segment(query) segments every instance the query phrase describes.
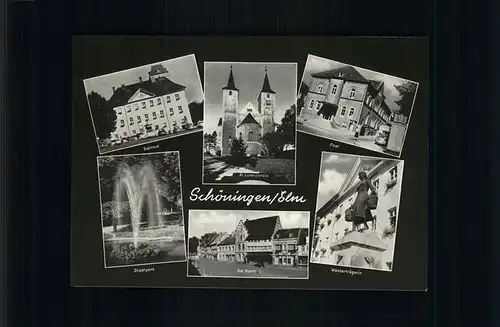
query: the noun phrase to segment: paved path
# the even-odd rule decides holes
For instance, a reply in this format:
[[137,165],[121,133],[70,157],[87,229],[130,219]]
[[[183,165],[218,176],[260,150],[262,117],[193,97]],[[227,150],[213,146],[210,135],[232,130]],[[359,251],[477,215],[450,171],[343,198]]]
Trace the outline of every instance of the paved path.
[[102,154],[126,148],[144,145],[157,141],[168,139],[184,135],[189,134],[200,131],[202,131],[202,127],[196,127],[196,128],[189,130],[166,135],[160,136],[151,137],[128,142],[123,144],[113,146],[103,147],[100,148]]
[[202,276],[227,277],[242,277],[265,278],[307,278],[307,268],[266,266],[260,269],[251,264],[236,263],[221,261],[213,261],[206,259],[200,259],[198,269]]
[[226,177],[231,177],[235,174],[259,174],[259,172],[242,167],[237,167],[211,157],[206,157],[204,160],[204,168],[205,172],[211,175],[216,175],[215,181],[220,181]]
[[[320,124],[316,121],[311,122],[309,120],[298,125],[298,131],[304,132],[310,134],[326,138],[331,140],[356,146],[368,149],[373,151],[380,152],[384,153],[384,147],[375,144],[375,136],[360,136],[357,141],[354,138],[354,133],[345,129],[336,129],[332,127],[328,128],[325,124]],[[328,125],[330,124],[325,121]]]

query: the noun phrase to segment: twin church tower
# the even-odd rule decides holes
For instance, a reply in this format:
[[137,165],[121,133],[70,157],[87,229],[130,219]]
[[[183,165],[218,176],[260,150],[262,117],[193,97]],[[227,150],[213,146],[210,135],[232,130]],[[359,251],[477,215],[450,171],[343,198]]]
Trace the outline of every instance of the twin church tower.
[[271,89],[266,66],[264,79],[262,87],[257,99],[258,108],[256,110],[250,101],[243,109],[239,110],[239,89],[236,87],[232,67],[231,67],[228,81],[226,86],[222,88],[222,103],[223,115],[219,120],[217,128],[218,142],[217,146],[223,156],[230,154],[232,141],[236,138],[241,138],[245,143],[247,147],[247,155],[260,155],[262,152],[262,146],[261,139],[264,135],[275,131],[275,124],[274,117],[276,106],[276,93]]

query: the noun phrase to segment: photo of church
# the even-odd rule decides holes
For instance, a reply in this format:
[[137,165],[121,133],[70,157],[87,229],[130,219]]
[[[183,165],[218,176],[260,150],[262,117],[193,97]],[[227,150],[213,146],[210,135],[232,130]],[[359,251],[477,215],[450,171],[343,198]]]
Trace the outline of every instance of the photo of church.
[[143,145],[161,140],[201,131],[203,123],[203,92],[194,54],[167,60],[96,77],[85,79],[84,84],[99,151],[101,154],[126,148]]
[[205,62],[205,71],[204,144],[203,149],[204,161],[203,184],[258,184],[295,185],[296,100],[296,80],[297,68],[295,63],[233,63]]
[[418,83],[405,79],[315,56],[309,54],[298,95],[298,131],[398,157],[400,157],[418,89]]

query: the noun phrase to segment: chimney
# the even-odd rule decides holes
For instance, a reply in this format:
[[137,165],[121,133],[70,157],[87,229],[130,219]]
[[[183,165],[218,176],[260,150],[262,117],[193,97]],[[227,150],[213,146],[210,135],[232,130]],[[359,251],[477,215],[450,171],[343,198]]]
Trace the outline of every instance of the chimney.
[[113,94],[116,90],[116,88],[114,85],[112,88]]

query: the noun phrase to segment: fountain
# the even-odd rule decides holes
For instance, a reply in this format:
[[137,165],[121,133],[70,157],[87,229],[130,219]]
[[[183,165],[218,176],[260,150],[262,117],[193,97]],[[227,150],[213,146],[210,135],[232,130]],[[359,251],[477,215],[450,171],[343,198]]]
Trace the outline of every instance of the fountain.
[[132,236],[134,248],[138,248],[139,232],[143,205],[147,203],[148,215],[147,222],[148,226],[161,226],[161,204],[155,181],[156,175],[152,163],[146,163],[138,170],[134,172],[126,163],[122,163],[118,168],[114,195],[115,202],[117,206],[118,220],[119,225],[123,224],[121,214],[122,196],[126,193],[129,202],[130,214],[130,224],[132,231]]

